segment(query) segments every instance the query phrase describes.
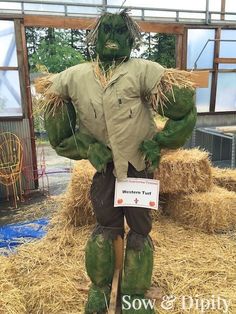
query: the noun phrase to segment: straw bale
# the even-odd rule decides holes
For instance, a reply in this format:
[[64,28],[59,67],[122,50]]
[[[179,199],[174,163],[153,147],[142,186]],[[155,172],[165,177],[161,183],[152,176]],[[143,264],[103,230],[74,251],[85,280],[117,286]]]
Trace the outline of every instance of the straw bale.
[[[1,299],[8,305],[8,300],[12,300],[11,292],[14,287],[21,293],[12,304],[11,308],[4,311],[3,314],[18,313],[71,314],[76,313],[80,314],[84,313],[84,305],[87,298],[87,289],[90,283],[87,277],[84,264],[84,249],[88,238],[91,232],[91,227],[78,228],[73,226],[66,226],[58,214],[55,218],[46,237],[33,243],[23,245],[18,249],[18,253],[8,258],[0,259],[1,269],[5,269],[1,275],[2,283],[4,278],[9,281],[9,288],[1,292]],[[162,217],[159,222],[154,223],[151,235],[156,249],[154,253],[154,262],[153,285],[158,286],[162,289],[164,297],[172,295],[176,297],[176,301],[170,313],[177,314],[182,314],[181,297],[186,296],[209,298],[213,295],[221,297],[231,301],[231,308],[228,313],[235,313],[236,309],[236,275],[235,271],[236,249],[235,235],[209,235],[191,229],[187,229],[177,225],[166,217]],[[157,309],[159,314],[166,313],[157,300]],[[222,313],[222,311],[213,310],[206,313]],[[200,313],[193,308],[190,313]],[[19,296],[23,296],[20,300]]]
[[171,195],[167,196],[167,201],[165,205],[168,212],[174,219],[183,223],[189,226],[193,226],[207,232],[213,233],[216,232],[224,232],[236,229],[236,193],[216,186],[213,186],[212,190],[207,192],[187,194]]
[[[155,246],[154,257],[154,266],[153,283],[162,289],[164,297],[173,296],[177,299],[172,303],[174,308],[164,309],[159,302],[157,308],[157,313],[162,314],[169,312],[175,314],[191,313],[192,314],[206,313],[223,314],[222,306],[220,310],[208,308],[202,311],[193,307],[189,311],[182,308],[182,298],[190,296],[193,300],[200,299],[206,299],[211,300],[212,296],[219,297],[232,302],[228,313],[232,314],[236,313],[236,272],[235,268],[236,252],[236,242],[235,234],[231,236],[206,234],[190,228],[187,229],[177,225],[163,216],[161,221],[155,223],[151,235]],[[163,302],[162,305],[167,305],[167,302]]]
[[212,179],[211,168],[208,153],[196,148],[192,149],[165,150],[162,156],[159,168],[155,172],[155,178],[160,180],[160,193],[189,193],[197,191],[200,192],[208,191],[212,186]]
[[212,171],[213,181],[216,185],[226,188],[227,190],[236,192],[236,169],[227,168],[221,169],[223,168],[212,167]]
[[93,212],[90,197],[90,188],[92,180],[95,170],[89,162],[85,160],[75,162],[70,183],[66,192],[64,205],[62,213],[68,223],[77,226],[81,226],[93,223],[95,222],[95,218]]

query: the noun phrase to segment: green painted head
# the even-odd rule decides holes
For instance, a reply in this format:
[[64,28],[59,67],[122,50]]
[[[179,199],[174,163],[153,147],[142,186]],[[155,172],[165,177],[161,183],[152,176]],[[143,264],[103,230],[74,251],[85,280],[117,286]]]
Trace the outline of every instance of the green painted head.
[[122,59],[129,59],[131,52],[136,40],[140,40],[140,32],[138,27],[136,23],[131,19],[127,13],[127,10],[123,10],[121,13],[117,14],[106,13],[101,16],[98,21],[94,29],[89,36],[88,41],[95,44],[96,51],[101,61],[110,61]]

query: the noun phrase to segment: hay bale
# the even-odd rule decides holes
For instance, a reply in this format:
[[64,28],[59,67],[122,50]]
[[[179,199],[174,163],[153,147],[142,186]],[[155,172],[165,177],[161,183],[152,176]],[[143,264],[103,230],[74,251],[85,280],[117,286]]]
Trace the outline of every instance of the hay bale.
[[235,235],[212,235],[196,231],[191,228],[187,229],[177,225],[172,221],[167,218],[162,217],[160,221],[155,223],[151,234],[155,248],[154,255],[154,265],[153,282],[162,289],[164,296],[175,296],[175,301],[171,303],[173,307],[168,310],[162,307],[169,304],[166,302],[161,304],[157,302],[157,313],[162,314],[170,313],[177,314],[189,313],[194,314],[205,312],[215,314],[223,313],[222,309],[213,308],[205,309],[195,308],[193,303],[192,308],[184,310],[182,306],[182,297],[193,297],[193,301],[198,298],[211,300],[213,296],[222,298],[230,302],[230,307],[228,313],[236,313],[236,274],[235,270],[236,248]]
[[212,190],[207,192],[175,195],[169,195],[165,206],[167,211],[174,219],[183,223],[189,226],[192,226],[200,229],[206,232],[214,233],[215,232],[224,232],[236,229],[236,193],[228,191],[225,189],[215,186],[213,186]]
[[160,193],[164,194],[167,193],[172,193],[170,194],[179,193],[204,192],[209,190],[212,186],[212,180],[211,167],[210,162],[208,157],[208,153],[195,148],[196,149],[189,149],[169,150],[164,152],[162,156],[159,168],[155,172],[154,177],[160,181]]
[[227,168],[221,169],[223,168],[212,167],[212,172],[213,180],[214,184],[227,189],[227,190],[236,192],[236,169]]
[[63,208],[61,214],[64,217],[68,224],[72,224],[75,226],[80,226],[92,224],[95,222],[95,217],[93,213],[92,206],[90,198],[90,188],[92,180],[95,170],[87,160],[83,160],[75,163],[74,166],[70,183],[66,192],[65,199],[63,203]]

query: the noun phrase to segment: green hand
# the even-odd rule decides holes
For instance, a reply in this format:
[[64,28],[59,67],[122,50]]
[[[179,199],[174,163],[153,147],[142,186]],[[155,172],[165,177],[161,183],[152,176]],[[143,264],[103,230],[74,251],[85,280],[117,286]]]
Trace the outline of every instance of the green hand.
[[112,161],[112,153],[110,149],[102,143],[98,142],[97,143],[91,144],[89,147],[87,155],[88,155],[88,159],[98,172],[105,172],[106,170],[107,163]]
[[159,142],[157,142],[153,140],[145,140],[141,143],[140,148],[141,152],[144,154],[147,167],[150,172],[153,172],[159,166],[161,154],[161,149],[158,143]]

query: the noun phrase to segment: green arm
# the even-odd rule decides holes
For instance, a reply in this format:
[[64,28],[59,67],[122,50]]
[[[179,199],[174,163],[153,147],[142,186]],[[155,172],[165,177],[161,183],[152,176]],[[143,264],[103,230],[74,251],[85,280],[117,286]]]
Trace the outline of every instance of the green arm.
[[76,113],[73,104],[70,102],[63,102],[60,106],[60,107],[55,110],[52,109],[53,103],[48,107],[45,113],[45,126],[49,139],[50,144],[56,151],[58,155],[72,159],[76,160],[83,159],[87,159],[87,152],[90,145],[97,141],[88,135],[75,130],[76,122]]
[[181,88],[181,89],[175,86],[173,88],[173,93],[169,93],[165,95],[168,99],[168,100],[164,106],[159,106],[158,111],[159,114],[173,120],[179,120],[183,118],[191,111],[194,106],[194,94],[195,94],[194,90],[193,90],[186,88]]
[[178,148],[184,145],[188,138],[190,137],[196,123],[197,114],[196,109],[194,106],[191,111],[187,114],[180,120],[173,120],[169,119],[166,124],[164,128],[161,132],[156,134],[153,139],[153,140],[159,144],[161,148],[177,149]]
[[58,155],[72,159],[77,160],[84,159],[88,159],[96,169],[100,172],[106,169],[106,163],[112,160],[112,153],[103,143],[99,142],[94,138],[75,129],[76,123],[76,113],[73,104],[69,102],[63,102],[57,110],[52,111],[53,104],[48,107],[45,113],[45,127],[48,134],[50,144],[56,151]]
[[188,138],[190,137],[196,123],[197,115],[196,109],[194,103],[194,90],[189,89],[185,88],[180,88],[173,86],[173,92],[166,95],[169,101],[167,103],[163,108],[163,112],[165,116],[169,118],[164,128],[161,132],[156,134],[153,139],[155,141],[159,144],[161,148],[166,148],[175,149],[180,147],[184,145]]
[[144,155],[151,171],[158,167],[160,159],[160,152],[162,148],[176,149],[184,145],[188,138],[190,137],[196,123],[197,116],[197,112],[193,100],[194,92],[191,90],[183,88],[181,89],[174,87],[174,98],[172,94],[167,95],[169,101],[167,105],[163,107],[162,112],[165,116],[169,118],[163,130],[155,135],[151,140],[146,140],[141,144],[140,148]]

